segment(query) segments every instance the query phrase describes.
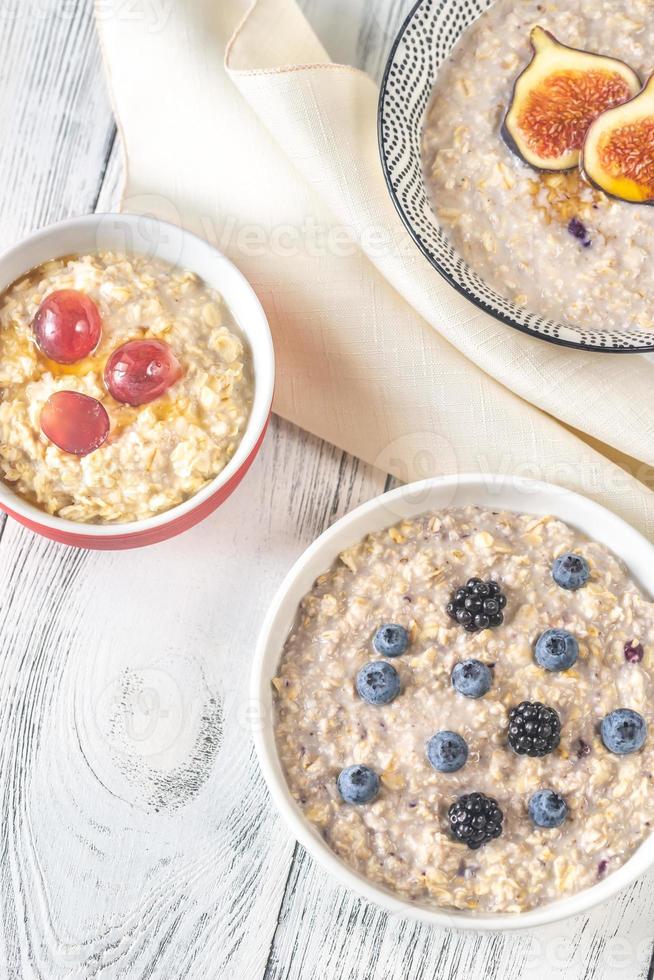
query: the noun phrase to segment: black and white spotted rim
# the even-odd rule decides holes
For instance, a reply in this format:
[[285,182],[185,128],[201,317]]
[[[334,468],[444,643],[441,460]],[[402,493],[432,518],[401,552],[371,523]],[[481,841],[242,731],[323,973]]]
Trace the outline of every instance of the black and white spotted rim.
[[467,265],[450,244],[439,226],[428,199],[421,169],[421,134],[424,115],[438,68],[447,57],[461,34],[495,0],[419,0],[404,22],[393,44],[383,77],[378,108],[378,135],[383,172],[395,207],[414,241],[435,269],[455,288],[478,307],[502,322],[531,335],[553,343],[580,349],[614,353],[654,351],[654,342],[651,335],[637,329],[601,330],[586,329],[577,324],[554,321],[517,307],[492,289]]

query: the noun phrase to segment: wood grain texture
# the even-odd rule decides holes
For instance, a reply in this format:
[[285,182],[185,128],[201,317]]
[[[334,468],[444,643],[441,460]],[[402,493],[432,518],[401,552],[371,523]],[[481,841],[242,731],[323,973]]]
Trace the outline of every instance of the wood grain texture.
[[[483,977],[504,980],[547,980],[551,977],[572,980],[613,977],[622,980],[646,976],[652,946],[652,874],[628,891],[590,915],[528,933],[485,936],[422,926],[385,913],[356,898],[333,882],[298,848],[298,856],[289,881],[266,975],[271,980],[297,980],[314,975],[358,980],[363,962],[374,980],[466,980]],[[326,937],[318,944],[314,937]]]
[[42,541],[10,521],[2,541],[0,620],[3,638],[0,772],[4,795],[3,941],[8,965],[18,976],[61,977],[230,976],[252,978],[263,975],[294,846],[269,804],[253,755],[249,733],[248,668],[259,616],[286,568],[326,523],[383,488],[384,479],[338,451],[277,422],[241,492],[214,517],[176,541],[134,553],[89,554]]
[[0,14],[0,75],[2,90],[0,101],[0,174],[0,247],[4,247],[31,230],[73,214],[94,210],[102,179],[106,157],[116,131],[103,78],[90,3],[86,0],[4,0]]
[[[248,700],[249,666],[259,621],[283,573],[306,545],[334,519],[384,489],[385,476],[287,424],[274,420],[263,450],[237,495],[200,527],[171,542],[135,553],[85,553],[43,541],[12,522],[0,523],[0,808],[0,978],[142,978],[339,979],[530,978],[631,978],[648,976],[652,941],[652,876],[587,918],[529,935],[487,936],[430,929],[387,915],[335,885],[290,838],[271,806],[254,759],[250,736],[254,707]],[[0,121],[0,245],[66,214],[116,207],[122,179],[121,152],[105,90],[88,0],[6,0],[0,22]],[[301,0],[307,15],[334,59],[356,63],[379,79],[388,47],[412,0]],[[141,4],[115,2],[126,15]]]

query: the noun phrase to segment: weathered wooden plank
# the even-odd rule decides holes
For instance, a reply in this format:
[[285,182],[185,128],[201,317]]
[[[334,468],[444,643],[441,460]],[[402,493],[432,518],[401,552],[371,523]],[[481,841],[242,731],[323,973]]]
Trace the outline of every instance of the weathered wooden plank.
[[351,895],[320,870],[300,847],[288,885],[266,976],[267,980],[300,980],[313,975],[352,980],[365,976],[381,980],[466,980],[474,976],[503,980],[544,980],[551,977],[579,980],[611,977],[620,980],[646,976],[652,944],[653,875],[649,875],[617,899],[599,908],[590,915],[528,933],[485,935],[430,928],[385,913]]
[[102,969],[111,977],[164,976],[261,976],[266,961],[294,845],[271,808],[255,764],[248,734],[249,661],[260,616],[287,566],[326,524],[358,502],[382,490],[384,477],[287,425],[275,423],[263,452],[241,490],[215,517],[173,542],[134,553],[110,554],[84,553],[39,540],[10,521],[2,543],[3,562],[0,571],[0,622],[5,643],[1,672],[0,731],[4,843],[9,862],[2,877],[5,944],[12,968],[51,978],[72,974],[87,977]]
[[0,247],[5,247],[30,230],[72,214],[94,211],[104,166],[115,129],[103,76],[99,50],[95,38],[90,0],[37,0],[8,0],[0,16],[0,76],[2,88],[0,103],[0,174]]
[[105,164],[100,186],[97,196],[94,210],[101,212],[117,211],[120,207],[124,178],[124,150],[118,133],[114,131],[114,138],[111,143],[111,147]]

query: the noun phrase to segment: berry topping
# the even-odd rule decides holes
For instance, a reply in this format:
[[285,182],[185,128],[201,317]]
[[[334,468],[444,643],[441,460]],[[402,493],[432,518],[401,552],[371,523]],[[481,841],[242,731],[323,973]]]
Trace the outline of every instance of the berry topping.
[[396,624],[384,624],[378,628],[373,639],[373,648],[382,656],[396,657],[402,655],[408,647],[409,641],[409,636],[407,631],[403,626]]
[[110,422],[104,406],[94,398],[74,391],[57,391],[51,395],[44,405],[40,417],[40,426],[45,436],[59,448],[68,453],[80,456],[85,456],[97,449],[103,444],[109,434]]
[[464,738],[457,733],[449,731],[439,731],[428,740],[426,750],[428,761],[435,770],[447,773],[457,771],[465,765],[468,757],[468,747]]
[[383,661],[374,661],[368,663],[361,668],[356,677],[356,689],[360,697],[368,703],[376,705],[386,704],[392,701],[400,693],[400,678],[395,668],[390,664]]
[[643,660],[644,654],[644,649],[641,643],[632,640],[624,644],[624,652],[625,660],[630,663],[639,663]]
[[548,789],[540,789],[531,796],[528,805],[529,815],[536,826],[544,828],[554,828],[560,826],[564,821],[568,812],[567,804],[561,796],[552,790]]
[[475,659],[469,659],[456,663],[452,670],[451,677],[452,685],[457,692],[469,698],[479,698],[486,694],[492,685],[492,673],[488,666]]
[[130,341],[117,348],[108,359],[104,374],[105,384],[110,394],[119,402],[135,406],[148,403],[163,395],[181,376],[182,370],[179,362],[169,346],[161,340],[146,339]]
[[592,240],[587,228],[579,218],[573,217],[569,222],[567,228],[569,233],[580,242],[583,247],[587,248],[591,246]]
[[451,831],[454,837],[466,844],[470,849],[476,849],[493,839],[499,837],[502,832],[503,814],[495,799],[488,797],[481,793],[462,794],[450,807],[448,813]]
[[535,659],[540,666],[549,671],[563,671],[571,668],[578,658],[579,648],[576,638],[570,633],[563,629],[549,629],[540,635],[535,645]]
[[520,755],[537,756],[543,756],[552,751],[559,745],[561,728],[560,718],[554,709],[539,702],[524,701],[510,710],[509,715],[508,742],[513,751]]
[[446,609],[448,616],[463,626],[466,631],[475,632],[488,628],[498,627],[503,621],[502,609],[506,606],[506,598],[500,589],[498,583],[492,580],[485,582],[478,578],[470,578],[464,587],[459,587],[452,595]]
[[639,750],[643,745],[647,736],[647,725],[643,717],[637,712],[631,709],[621,708],[611,712],[602,720],[600,730],[603,743],[610,752],[617,754],[627,754]]
[[362,765],[353,765],[342,770],[337,779],[337,788],[344,802],[358,805],[370,802],[378,795],[380,784],[379,776],[369,767]]
[[76,290],[68,289],[53,292],[44,298],[32,322],[32,328],[37,347],[50,359],[61,364],[70,364],[89,356],[97,346],[100,340],[102,329],[100,314],[94,301],[84,293]]
[[584,557],[580,555],[572,553],[567,553],[558,557],[554,562],[552,568],[552,575],[556,584],[565,589],[570,590],[576,590],[583,586],[588,579],[590,570],[588,563]]

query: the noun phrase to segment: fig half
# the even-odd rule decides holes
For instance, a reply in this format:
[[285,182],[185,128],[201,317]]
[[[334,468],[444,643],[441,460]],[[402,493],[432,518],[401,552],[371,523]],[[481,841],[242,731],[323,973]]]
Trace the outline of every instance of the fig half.
[[583,174],[589,182],[610,196],[629,202],[654,205],[654,74],[640,93],[630,101],[608,111],[594,121],[588,131],[583,148],[581,166]]
[[582,146],[589,126],[603,112],[627,101],[640,91],[641,83],[635,72],[622,61],[568,47],[539,25],[531,30],[530,39],[534,53],[531,61],[515,82],[512,99],[502,127],[502,135],[509,148],[535,169],[547,171],[560,171],[572,169],[578,165]]

